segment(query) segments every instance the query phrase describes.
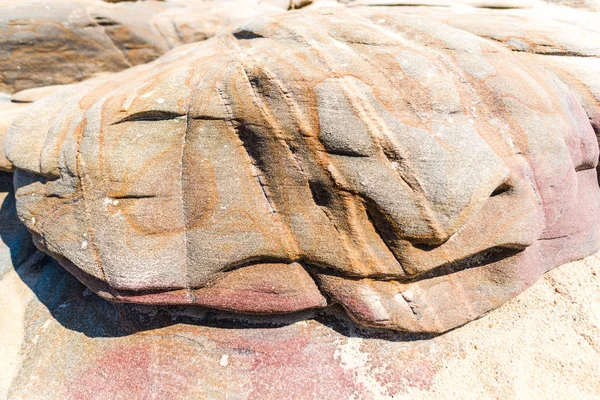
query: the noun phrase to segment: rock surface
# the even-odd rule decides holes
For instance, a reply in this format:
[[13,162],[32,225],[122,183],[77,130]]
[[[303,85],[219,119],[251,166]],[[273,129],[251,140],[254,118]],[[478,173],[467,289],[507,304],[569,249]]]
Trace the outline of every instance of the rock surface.
[[[4,144],[8,131],[14,120],[27,108],[26,104],[13,103],[9,101],[0,101],[0,145]],[[4,151],[0,151],[0,171],[6,171],[10,172],[14,170],[12,165],[5,155]]]
[[560,398],[597,399],[600,394],[600,255],[595,255],[581,261],[561,266],[550,272],[524,293],[481,319],[436,338],[359,329],[338,310],[297,315],[286,318],[264,318],[247,319],[211,312],[147,307],[110,303],[94,295],[59,266],[51,262],[9,272],[0,281],[0,355],[3,367],[0,371],[0,398],[29,400],[202,398],[221,399],[424,399],[457,398],[463,399]]
[[[295,398],[312,399],[565,398],[592,399],[600,398],[600,254],[549,271],[530,289],[478,320],[437,337],[357,327],[339,307],[298,312],[285,316],[247,317],[194,307],[148,306],[112,303],[97,297],[60,266],[36,251],[25,227],[17,220],[11,174],[0,173],[0,399],[164,398],[267,399]],[[426,15],[504,45],[531,75],[564,82],[575,95],[599,135],[600,66],[596,55],[597,41],[588,39],[598,31],[597,15],[581,11],[599,9],[597,0],[559,1],[576,9],[546,5],[538,1],[490,0],[448,1],[438,0],[412,1],[394,0],[395,10]],[[271,297],[267,303],[279,310],[321,305],[322,299],[300,264],[282,265],[270,260],[252,271],[262,286],[258,292]],[[24,68],[12,77],[25,85],[0,90],[0,148],[9,125],[20,114],[27,111],[30,118],[52,119],[46,112],[28,112],[32,104],[55,88],[44,88],[7,95],[2,90],[15,91],[32,84],[29,78],[36,70]],[[222,285],[211,286],[202,301],[253,307],[256,279],[247,279],[236,270],[223,278]],[[229,9],[198,30],[197,15],[174,12],[181,21],[174,24],[197,40],[212,36]],[[85,73],[69,77],[77,81],[104,70],[104,66],[81,67]],[[273,271],[293,275],[297,285],[264,276]],[[188,0],[167,0],[169,7],[201,3]],[[14,169],[0,150],[0,169]],[[328,0],[316,0],[311,9],[336,5]],[[60,106],[74,92],[54,97]],[[275,0],[280,9],[290,7],[287,2]],[[95,90],[97,81],[80,90]],[[14,8],[15,1],[0,3]],[[314,296],[293,296],[298,292]],[[102,42],[113,48],[112,40]],[[419,2],[429,7],[413,7]],[[18,45],[27,49],[26,40]],[[567,249],[578,248],[565,243]]]
[[214,2],[199,0],[140,1],[112,4],[99,0],[25,0],[16,2],[11,0],[0,0],[0,91],[11,93],[35,87],[76,82],[107,72],[114,72],[153,60],[178,45],[207,39],[224,27],[253,15],[272,14],[286,10],[291,5],[247,0]]
[[[152,63],[66,89],[32,104],[27,114],[13,123],[5,145],[7,157],[18,169],[15,176],[19,214],[41,247],[99,295],[112,300],[152,304],[192,304],[249,313],[288,313],[339,302],[359,324],[418,332],[443,332],[478,317],[520,293],[550,268],[592,254],[599,249],[600,191],[597,180],[598,146],[590,120],[575,95],[553,74],[531,68],[509,50],[471,34],[393,9],[357,9],[298,13],[251,20],[204,43],[182,46]],[[289,279],[299,282],[295,287],[275,284]]]
[[141,306],[108,302],[96,296],[56,263],[47,258],[30,260],[20,258],[18,248],[30,248],[24,253],[35,254],[27,234],[16,246],[15,232],[26,232],[18,223],[10,186],[5,173],[0,181],[3,200],[0,212],[0,258],[3,271],[0,275],[0,398],[37,400],[126,398],[131,399],[192,398],[235,399],[341,399],[532,398],[561,398],[596,399],[600,394],[600,254],[558,268],[548,273],[526,292],[481,319],[437,337],[358,328],[338,309],[296,314],[285,317],[243,317],[194,308]]

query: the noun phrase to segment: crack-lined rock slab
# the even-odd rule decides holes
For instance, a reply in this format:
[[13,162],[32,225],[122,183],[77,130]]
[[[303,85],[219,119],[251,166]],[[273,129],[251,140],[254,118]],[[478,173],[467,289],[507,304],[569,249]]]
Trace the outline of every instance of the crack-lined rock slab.
[[[442,332],[476,318],[522,292],[551,267],[594,253],[598,248],[599,190],[596,173],[598,146],[591,124],[577,97],[554,75],[530,68],[504,47],[439,23],[395,11],[370,8],[296,13],[254,19],[205,42],[180,47],[148,65],[136,67],[102,80],[85,82],[33,103],[28,110],[38,118],[19,117],[10,128],[5,149],[14,167],[19,215],[41,247],[99,295],[112,300],[167,304],[193,304],[249,313],[283,313],[326,305],[324,297],[341,304],[359,324],[409,331]],[[257,294],[255,303],[222,295],[223,289]],[[297,278],[296,288],[267,284]]]

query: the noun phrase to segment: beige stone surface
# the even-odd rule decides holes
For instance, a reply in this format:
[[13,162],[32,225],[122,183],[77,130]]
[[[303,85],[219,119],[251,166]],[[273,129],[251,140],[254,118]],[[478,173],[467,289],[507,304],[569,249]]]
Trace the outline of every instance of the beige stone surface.
[[151,61],[178,45],[207,39],[226,26],[255,15],[274,14],[287,10],[290,6],[289,1],[226,0],[217,2],[201,0],[144,1],[109,3],[99,0],[25,0],[16,2],[11,0],[0,0],[0,91],[15,92],[37,87],[78,82],[105,72],[113,72]]
[[28,104],[18,103],[14,103],[10,101],[0,101],[0,147],[2,147],[0,151],[0,171],[13,171],[13,166],[5,156],[3,149],[3,146],[7,133],[12,123],[28,106]]

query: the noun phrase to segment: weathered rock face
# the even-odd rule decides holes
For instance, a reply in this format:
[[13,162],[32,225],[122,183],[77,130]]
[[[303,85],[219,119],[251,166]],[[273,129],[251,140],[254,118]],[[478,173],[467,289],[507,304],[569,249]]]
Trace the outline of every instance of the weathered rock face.
[[596,174],[598,147],[592,127],[578,100],[558,79],[523,64],[506,49],[465,32],[420,18],[377,9],[315,13],[306,12],[259,18],[201,44],[182,46],[151,64],[127,70],[110,78],[76,85],[31,105],[27,115],[14,122],[6,140],[6,155],[14,165],[18,215],[34,234],[37,244],[97,293],[111,300],[156,304],[194,304],[248,313],[283,313],[325,306],[329,300],[341,304],[360,324],[409,331],[441,332],[470,321],[520,293],[551,267],[594,253],[598,248],[599,189]]
[[523,9],[497,10],[503,5],[499,1],[490,1],[491,8],[484,8],[465,10],[449,7],[408,7],[404,12],[428,17],[449,25],[504,44],[513,51],[548,55],[565,56],[596,57],[600,56],[600,32],[598,28],[600,21],[600,15],[556,7],[539,8],[538,12],[548,16],[542,19],[533,10]]
[[0,92],[15,92],[40,86],[74,83],[107,72],[114,72],[151,61],[178,45],[207,39],[231,23],[256,15],[277,13],[287,9],[290,4],[261,4],[255,0],[227,1],[215,3],[211,1],[170,0],[165,2],[151,1],[127,2],[112,4],[97,0],[64,0],[56,1],[36,0],[14,1],[0,0]]

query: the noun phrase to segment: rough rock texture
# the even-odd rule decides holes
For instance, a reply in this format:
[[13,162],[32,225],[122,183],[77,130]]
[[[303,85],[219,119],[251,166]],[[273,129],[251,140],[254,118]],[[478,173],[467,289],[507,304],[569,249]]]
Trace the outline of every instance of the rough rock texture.
[[539,14],[527,9],[516,9],[504,10],[480,8],[475,8],[466,10],[449,7],[409,7],[403,12],[425,16],[475,34],[504,44],[513,51],[550,55],[565,56],[600,57],[600,15],[554,7],[543,8],[538,10]]
[[[534,63],[542,67],[554,71],[560,78],[563,81],[571,87],[578,98],[587,114],[600,144],[600,58],[591,57],[587,58],[577,57],[542,57],[534,55],[530,57],[530,63]],[[599,180],[600,178],[600,165],[597,169]]]
[[[577,96],[585,110],[600,142],[600,38],[600,14],[549,5],[536,1],[527,2],[515,1],[510,4],[501,0],[479,1],[462,1],[442,1],[425,6],[403,8],[401,12],[425,16],[502,44],[513,52],[531,67],[553,71]],[[368,5],[378,5],[395,3],[366,0],[361,4]],[[357,1],[349,4],[356,5]]]
[[272,14],[285,10],[290,6],[289,2],[280,4],[250,0],[213,2],[198,0],[143,1],[112,4],[97,0],[25,0],[16,2],[12,0],[0,0],[0,92],[14,92],[40,86],[73,83],[106,72],[113,72],[153,60],[178,45],[207,39],[226,26],[253,15]]
[[[15,103],[8,101],[0,101],[0,145],[2,148],[5,141],[6,135],[12,123],[28,106],[27,104],[19,103]],[[13,171],[13,166],[5,156],[3,149],[0,153],[0,171]]]
[[242,318],[203,311],[152,308],[107,302],[94,295],[59,266],[50,262],[12,271],[0,279],[0,360],[0,398],[38,400],[206,398],[215,399],[361,399],[481,399],[560,398],[597,399],[600,395],[600,256],[596,255],[575,263],[564,265],[548,273],[526,292],[479,320],[436,338],[358,329],[337,310],[296,315],[285,318]]
[[0,398],[38,400],[205,398],[218,399],[400,399],[563,398],[596,399],[600,394],[600,254],[555,269],[547,274],[526,292],[477,321],[437,337],[359,329],[337,309],[278,317],[243,317],[193,308],[143,306],[108,302],[96,296],[56,263],[47,258],[36,263],[18,256],[20,247],[28,248],[27,253],[37,256],[26,233],[20,242],[14,240],[16,232],[26,232],[18,223],[8,175],[4,174],[0,182],[1,202],[0,216],[0,310]]
[[288,313],[339,302],[359,324],[409,331],[442,332],[477,318],[523,291],[550,268],[597,252],[599,245],[600,192],[596,174],[598,147],[593,128],[576,95],[554,74],[529,66],[503,46],[442,24],[389,9],[354,9],[346,11],[288,13],[282,16],[257,18],[203,43],[180,47],[153,63],[71,87],[33,103],[28,110],[36,119],[24,115],[13,123],[4,149],[15,167],[19,216],[34,234],[36,244],[102,297],[119,301],[156,304],[192,304],[248,313]]

